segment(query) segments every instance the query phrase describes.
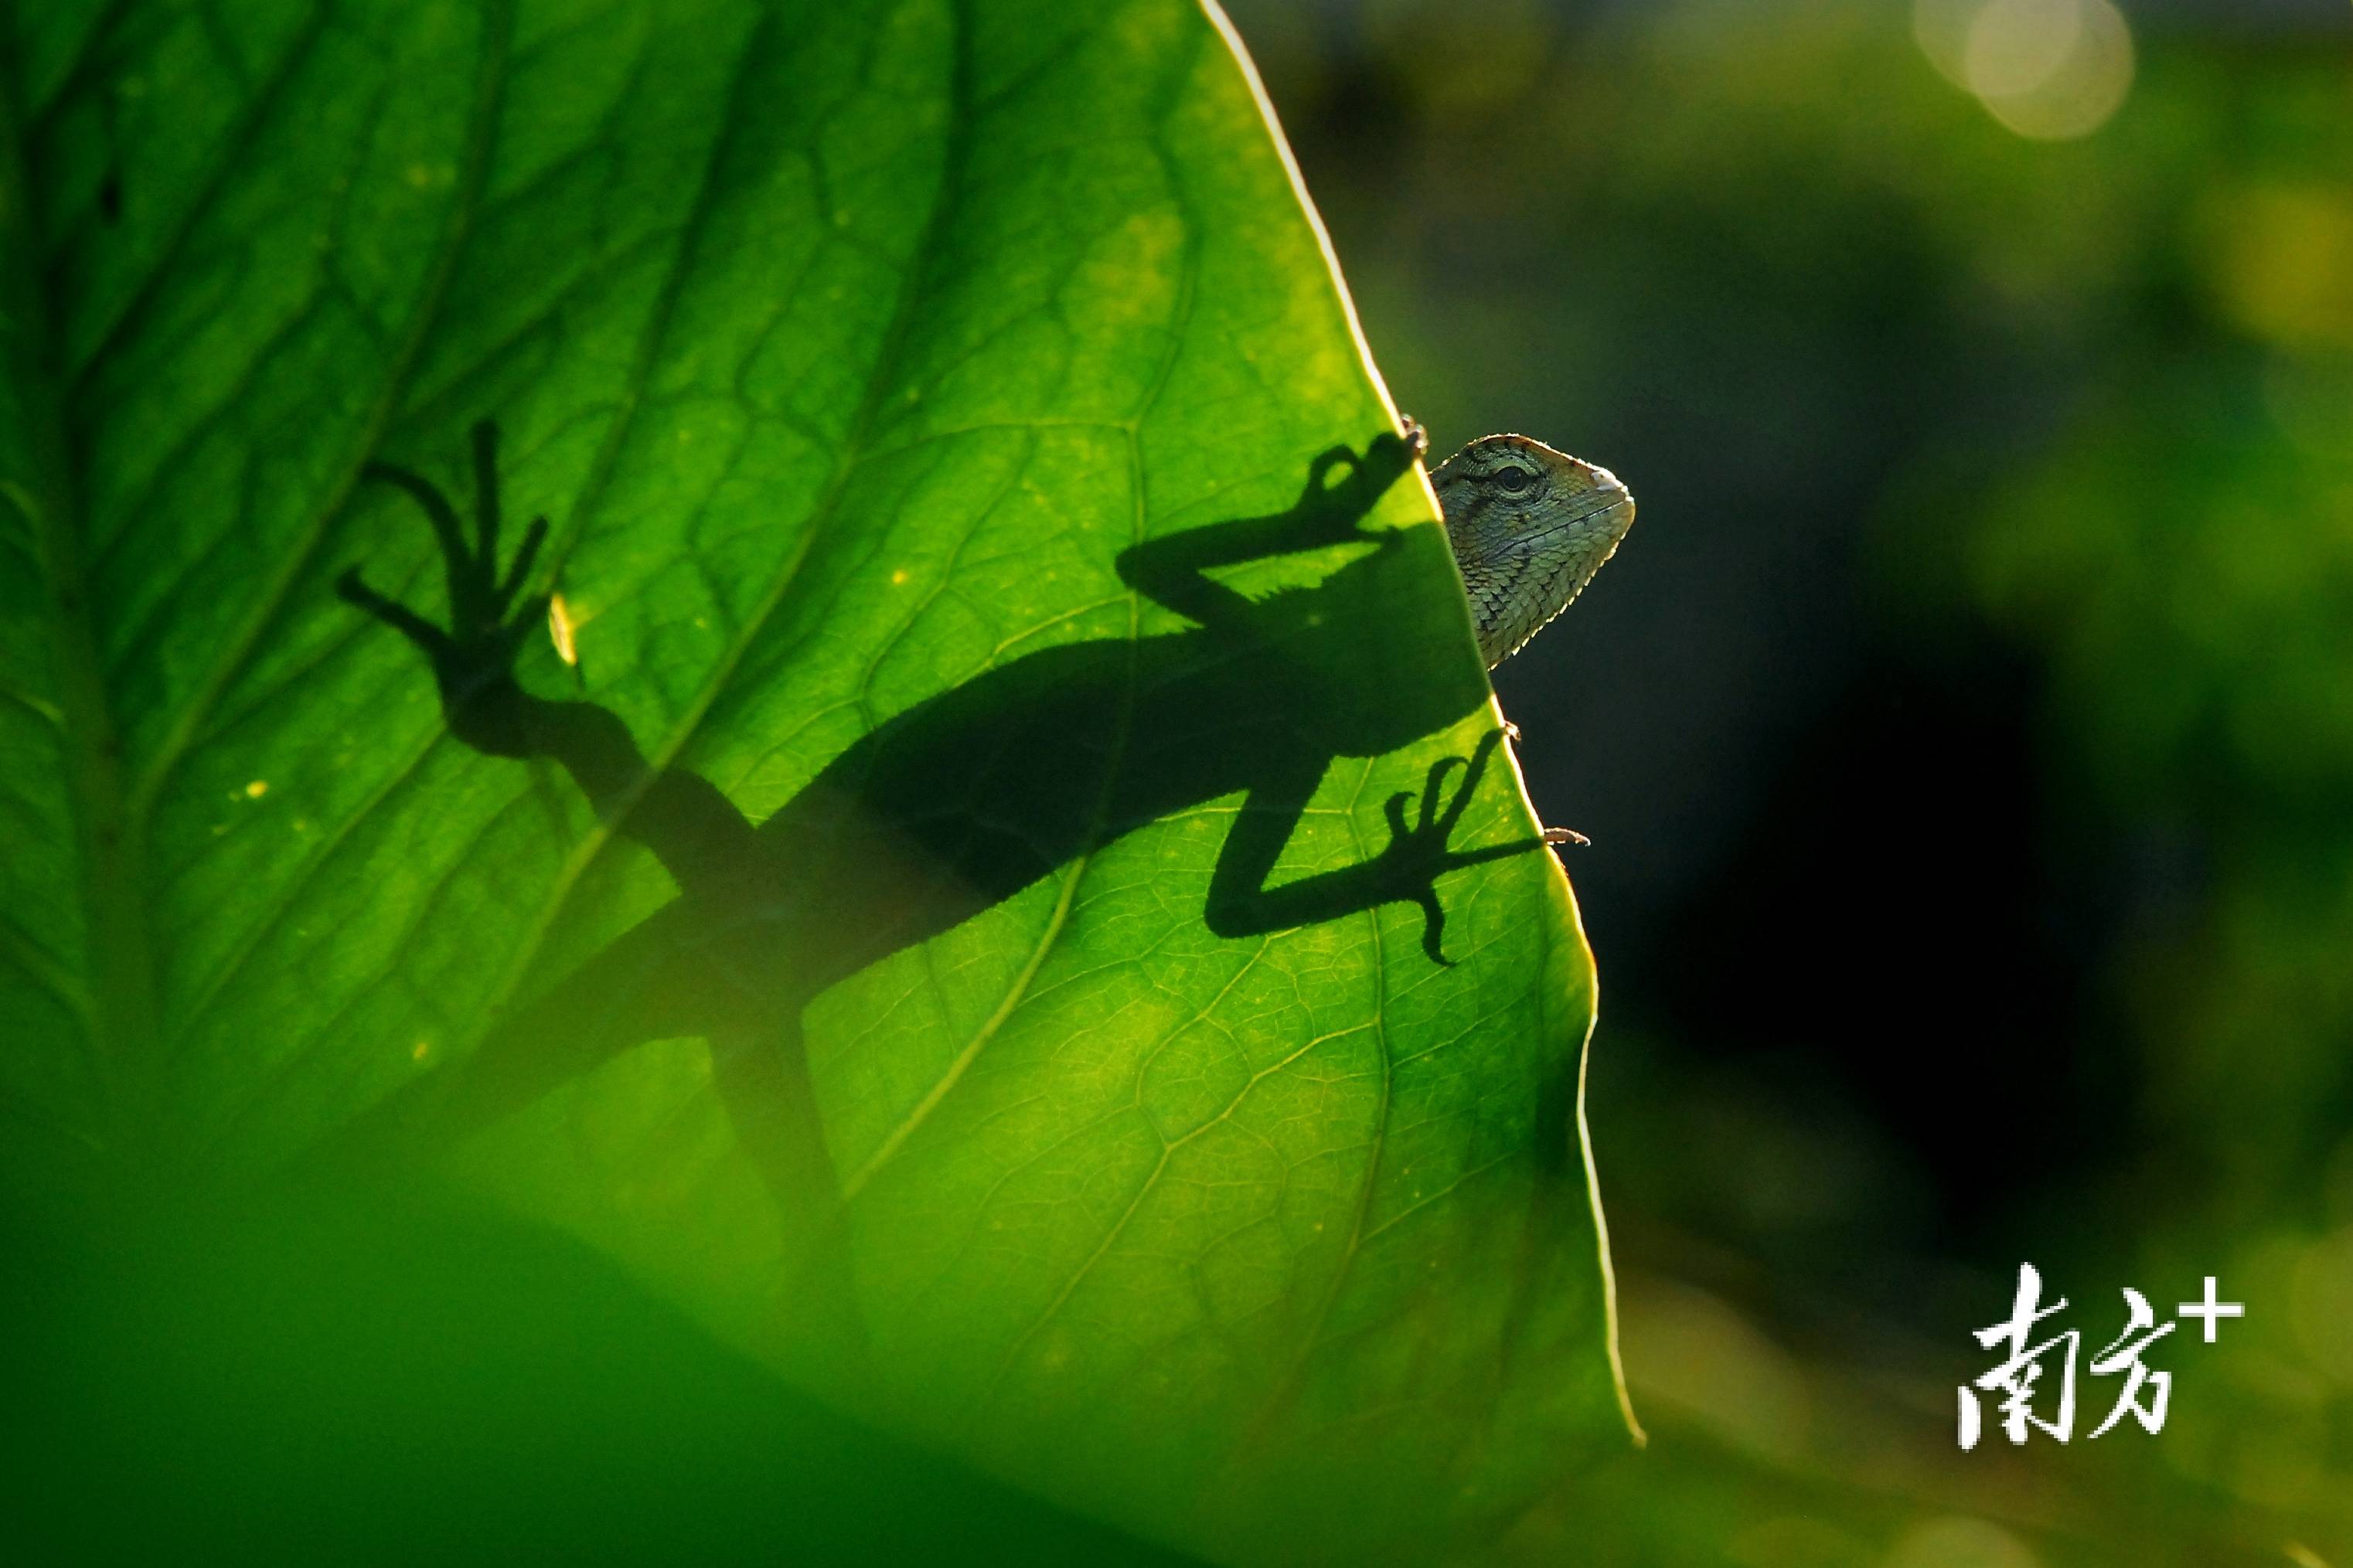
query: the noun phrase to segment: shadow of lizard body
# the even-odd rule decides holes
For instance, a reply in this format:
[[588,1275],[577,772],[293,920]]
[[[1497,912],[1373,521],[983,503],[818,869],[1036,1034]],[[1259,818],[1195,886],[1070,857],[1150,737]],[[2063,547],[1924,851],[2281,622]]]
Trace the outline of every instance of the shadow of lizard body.
[[[343,595],[401,630],[431,657],[452,733],[485,754],[558,762],[617,831],[653,849],[681,893],[541,996],[494,1022],[470,1058],[395,1095],[368,1118],[367,1137],[462,1136],[645,1040],[699,1036],[711,1041],[716,1086],[787,1214],[835,1206],[839,1183],[827,1152],[800,1040],[800,1013],[821,991],[900,950],[946,931],[1144,826],[1245,792],[1213,868],[1202,918],[1221,937],[1270,933],[1404,900],[1423,909],[1426,951],[1440,963],[1443,917],[1432,884],[1445,871],[1537,847],[1535,838],[1461,852],[1446,845],[1502,733],[1431,768],[1413,824],[1403,795],[1387,801],[1392,842],[1369,860],[1268,887],[1278,858],[1333,761],[1384,755],[1451,725],[1488,702],[1484,676],[1444,636],[1416,643],[1386,634],[1451,563],[1437,529],[1363,531],[1362,519],[1420,451],[1394,435],[1317,459],[1297,505],[1276,515],[1215,523],[1134,546],[1116,564],[1128,586],[1198,623],[1184,633],[1070,644],[1016,658],[896,715],[850,746],[757,827],[699,774],[649,766],[619,719],[597,704],[533,697],[514,681],[511,665],[545,600],[510,609],[544,529],[535,523],[504,581],[499,581],[494,437],[476,433],[480,547],[469,544],[446,499],[406,469],[375,470],[416,498],[439,535],[449,576],[453,628],[445,632],[346,575]],[[1212,568],[1352,542],[1364,550],[1317,584],[1251,600],[1207,575]],[[1450,768],[1464,775],[1441,802]]]

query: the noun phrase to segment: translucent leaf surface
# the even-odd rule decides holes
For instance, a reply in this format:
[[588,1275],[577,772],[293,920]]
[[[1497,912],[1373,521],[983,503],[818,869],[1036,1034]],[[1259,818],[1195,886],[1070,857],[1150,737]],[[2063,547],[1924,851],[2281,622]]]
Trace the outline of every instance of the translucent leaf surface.
[[[121,1186],[126,1172],[284,1181],[382,1124],[438,1174],[578,1237],[729,1343],[832,1401],[1068,1503],[1192,1548],[1247,1558],[1464,1543],[1628,1432],[1611,1366],[1606,1267],[1577,1107],[1593,976],[1567,886],[1517,792],[1435,516],[1245,67],[1216,19],[1178,0],[756,5],[744,0],[248,0],[233,7],[19,4],[6,68],[0,506],[0,1035],[7,1172],[26,1191]],[[425,658],[335,591],[347,569],[438,625],[451,613],[420,494],[475,512],[475,429],[493,431],[506,554],[536,514],[578,668],[533,636],[517,674],[541,702],[596,709],[665,777],[591,805],[575,770],[454,737]]]

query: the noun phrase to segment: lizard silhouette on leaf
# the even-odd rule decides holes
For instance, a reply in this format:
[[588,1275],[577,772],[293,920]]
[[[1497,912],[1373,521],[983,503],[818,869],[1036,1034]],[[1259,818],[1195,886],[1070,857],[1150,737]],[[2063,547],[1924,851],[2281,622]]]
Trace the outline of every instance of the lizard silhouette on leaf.
[[[1247,792],[1219,853],[1201,915],[1220,937],[1260,935],[1402,901],[1420,907],[1426,954],[1441,964],[1445,913],[1434,885],[1446,872],[1538,848],[1537,837],[1460,851],[1448,845],[1504,734],[1491,729],[1470,754],[1432,763],[1420,791],[1387,799],[1388,845],[1363,862],[1270,886],[1281,854],[1335,759],[1380,757],[1452,724],[1488,702],[1488,683],[1449,641],[1398,631],[1394,606],[1417,601],[1416,574],[1452,571],[1437,529],[1366,531],[1362,520],[1422,451],[1419,428],[1316,458],[1296,504],[1279,514],[1218,522],[1134,545],[1115,562],[1126,584],[1196,624],[1180,633],[1067,644],[1008,660],[892,718],[849,747],[775,814],[755,826],[712,784],[687,769],[649,765],[619,718],[594,702],[534,696],[515,679],[515,658],[545,617],[547,596],[522,593],[547,528],[535,520],[502,574],[495,428],[473,429],[474,531],[438,489],[412,471],[379,463],[369,472],[411,496],[435,531],[447,576],[450,623],[440,626],[345,573],[341,595],[399,632],[428,658],[451,734],[485,755],[558,763],[615,830],[655,853],[681,894],[541,996],[492,1023],[470,1056],[410,1086],[372,1114],[379,1128],[462,1134],[645,1040],[703,1036],[729,1111],[783,1194],[836,1193],[800,1043],[800,1013],[819,992],[894,952],[950,929],[1128,832],[1238,792]],[[1210,569],[1353,542],[1367,547],[1317,584],[1251,599],[1208,576]]]

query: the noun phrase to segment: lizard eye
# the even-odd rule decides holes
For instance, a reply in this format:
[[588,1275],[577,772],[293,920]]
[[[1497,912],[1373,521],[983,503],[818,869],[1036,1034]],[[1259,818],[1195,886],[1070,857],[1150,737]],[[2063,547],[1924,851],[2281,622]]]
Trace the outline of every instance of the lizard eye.
[[1498,470],[1494,477],[1494,481],[1499,488],[1508,493],[1519,493],[1530,488],[1535,477],[1527,470],[1517,467],[1507,467]]

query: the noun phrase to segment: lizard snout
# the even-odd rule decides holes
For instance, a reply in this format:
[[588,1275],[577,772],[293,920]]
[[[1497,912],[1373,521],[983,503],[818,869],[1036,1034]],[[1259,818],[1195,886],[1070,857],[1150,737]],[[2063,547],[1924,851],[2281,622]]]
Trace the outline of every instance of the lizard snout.
[[1635,504],[1628,488],[1609,468],[1570,458],[1567,479],[1575,515],[1580,518],[1606,517],[1614,533],[1622,536],[1633,520]]

